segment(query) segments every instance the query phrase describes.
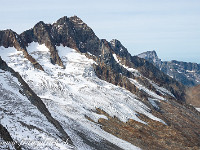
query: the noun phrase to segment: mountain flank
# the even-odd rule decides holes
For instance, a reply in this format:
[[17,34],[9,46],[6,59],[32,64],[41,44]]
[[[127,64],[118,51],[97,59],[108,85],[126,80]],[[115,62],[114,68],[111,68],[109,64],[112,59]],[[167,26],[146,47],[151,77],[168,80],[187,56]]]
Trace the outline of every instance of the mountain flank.
[[[128,150],[144,149],[161,150],[165,149],[174,150],[187,150],[200,148],[200,114],[188,101],[188,88],[185,83],[182,83],[171,77],[161,70],[173,70],[181,71],[183,63],[174,62],[178,68],[170,68],[164,67],[165,62],[160,61],[155,52],[148,55],[132,56],[119,40],[116,39],[109,41],[97,37],[92,29],[77,16],[69,17],[64,16],[52,24],[47,24],[42,21],[38,22],[34,27],[19,34],[11,30],[0,31],[0,112],[2,117],[0,124],[2,129],[0,141],[14,141],[18,143],[25,138],[29,140],[42,141],[46,139],[52,140],[54,144],[32,145],[23,144],[14,148],[35,149],[76,149],[85,150],[92,149],[119,150],[123,149]],[[185,72],[190,73],[198,69],[198,65],[188,65]],[[193,85],[192,81],[188,81],[188,85]],[[9,148],[0,144],[0,148]],[[5,140],[5,136],[10,138]]]

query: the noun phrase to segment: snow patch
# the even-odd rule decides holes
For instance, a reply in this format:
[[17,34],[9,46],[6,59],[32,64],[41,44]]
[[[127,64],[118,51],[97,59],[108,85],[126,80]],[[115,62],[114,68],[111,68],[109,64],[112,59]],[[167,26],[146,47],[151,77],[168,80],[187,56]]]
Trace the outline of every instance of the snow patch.
[[196,108],[199,112],[200,112],[200,108]]
[[131,82],[132,83],[139,89],[142,90],[148,94],[148,95],[160,100],[166,100],[164,98],[158,95],[152,91],[148,89],[142,85],[138,83],[139,82],[134,79],[129,78],[129,79]]
[[192,73],[196,73],[195,72],[194,70],[186,70],[186,72]]
[[159,109],[159,107],[156,103],[156,101],[159,101],[156,99],[148,98],[148,100],[154,108]]

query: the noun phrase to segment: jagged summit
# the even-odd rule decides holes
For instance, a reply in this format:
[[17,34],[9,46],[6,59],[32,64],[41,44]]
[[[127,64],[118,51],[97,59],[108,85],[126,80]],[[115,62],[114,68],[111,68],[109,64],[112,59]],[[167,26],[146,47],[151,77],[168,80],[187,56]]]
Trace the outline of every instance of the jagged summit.
[[78,16],[74,15],[75,16],[69,17],[65,16],[61,18],[56,21],[57,24],[63,24],[69,21],[71,21],[79,23],[83,23],[83,22]]
[[57,24],[63,24],[67,22],[68,20],[69,22],[69,18],[66,16],[65,16],[61,18],[56,21]]
[[75,15],[69,18],[69,19],[73,21],[74,22],[79,23],[83,23],[86,24],[81,20],[82,19],[77,16]]
[[40,26],[44,26],[46,24],[42,21],[39,21],[34,27]]
[[157,58],[158,58],[157,54],[155,50],[151,50],[153,51],[147,51],[140,54],[137,56],[144,55],[148,57]]
[[123,53],[126,54],[128,53],[128,50],[123,46],[119,40],[115,39],[111,40],[110,42],[116,53],[119,53],[117,54],[123,55]]
[[152,64],[153,62],[155,66],[159,68],[161,64],[161,58],[160,60],[158,56],[157,55],[157,54],[155,50],[151,51],[149,51],[141,53],[142,54],[137,55],[138,57],[143,58],[151,62]]
[[[200,116],[196,109],[186,103],[185,95],[186,87],[172,78],[162,72],[151,63],[144,59],[136,56],[132,56],[119,40],[108,41],[104,39],[99,39],[91,28],[79,18],[75,16],[67,18],[66,16],[61,18],[56,22],[52,24],[46,24],[42,22],[37,23],[34,27],[18,35],[14,32],[0,31],[0,111],[1,120],[0,128],[5,130],[0,130],[0,143],[4,142],[9,139],[9,141],[15,141],[17,146],[20,141],[26,139],[29,141],[43,141],[47,139],[51,141],[53,145],[32,145],[22,144],[22,148],[27,149],[71,149],[86,150],[93,149],[114,150],[123,149],[127,150],[150,149],[194,149],[200,147],[200,130]],[[157,53],[153,52],[148,56],[156,59]],[[0,145],[0,149],[5,149],[5,146]]]

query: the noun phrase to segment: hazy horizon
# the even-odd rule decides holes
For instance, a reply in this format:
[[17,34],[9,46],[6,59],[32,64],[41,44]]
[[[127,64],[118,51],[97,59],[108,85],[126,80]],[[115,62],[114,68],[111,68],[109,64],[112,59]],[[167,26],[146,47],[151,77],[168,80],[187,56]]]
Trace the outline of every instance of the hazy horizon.
[[148,51],[155,50],[160,58],[163,60],[174,60],[200,63],[200,50],[199,52],[200,44],[200,1],[196,0],[186,1],[188,0],[165,0],[161,1],[155,0],[123,0],[125,1],[113,0],[106,1],[104,0],[95,2],[91,0],[82,1],[78,0],[73,1],[63,0],[59,0],[55,1],[51,0],[36,0],[32,1],[20,0],[16,1],[12,0],[2,0],[2,3],[0,7],[0,18],[1,16],[0,30],[11,29],[18,33],[22,32],[33,27],[38,22],[42,20],[46,23],[52,23],[64,16],[71,16],[76,15],[81,18],[84,22],[90,26],[98,37],[102,39],[106,39],[109,41],[112,39],[119,39],[132,55],[136,55],[143,52]]

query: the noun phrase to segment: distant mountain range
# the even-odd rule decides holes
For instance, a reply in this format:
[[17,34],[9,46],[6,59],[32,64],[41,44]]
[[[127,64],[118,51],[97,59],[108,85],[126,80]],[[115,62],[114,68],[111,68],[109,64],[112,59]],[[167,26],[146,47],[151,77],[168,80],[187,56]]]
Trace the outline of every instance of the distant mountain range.
[[194,86],[200,84],[200,64],[195,63],[185,62],[175,60],[169,61],[161,61],[161,60],[157,55],[156,51],[147,51],[136,56],[143,58],[155,65],[157,68],[166,74],[175,79],[183,84],[187,86]]

